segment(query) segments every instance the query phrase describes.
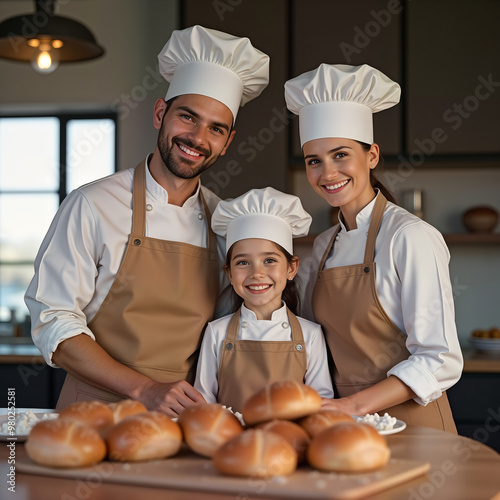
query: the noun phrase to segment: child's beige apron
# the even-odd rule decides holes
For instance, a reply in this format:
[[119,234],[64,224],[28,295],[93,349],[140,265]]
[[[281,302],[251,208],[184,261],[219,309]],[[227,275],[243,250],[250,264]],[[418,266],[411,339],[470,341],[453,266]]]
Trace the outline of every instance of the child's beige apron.
[[[98,344],[117,361],[157,381],[168,382],[183,380],[194,383],[197,358],[203,332],[207,322],[212,319],[219,288],[219,266],[216,239],[210,225],[211,215],[201,194],[208,231],[208,248],[202,248],[188,244],[145,237],[146,212],[145,163],[141,162],[135,170],[133,185],[133,225],[123,260],[110,290],[96,315],[89,324]],[[65,381],[57,406],[62,408],[75,401],[88,400],[116,401],[122,399],[119,395],[104,391],[68,375]]]
[[[386,204],[386,198],[379,192],[374,208],[369,228],[364,258],[364,262],[360,264],[323,269],[326,260],[340,227],[335,232],[322,258],[313,295],[313,308],[316,321],[322,325],[334,362],[332,377],[339,397],[344,397],[360,391],[385,379],[389,369],[410,356],[405,344],[406,337],[386,314],[378,299],[376,288],[374,254],[376,238],[381,224]],[[456,429],[446,394],[444,392],[441,397],[424,407],[411,400],[396,406],[379,410],[379,414],[387,413],[410,424],[432,427],[456,433]]]
[[218,382],[219,386],[218,401],[236,411],[241,412],[246,401],[254,394],[270,383],[282,380],[292,380],[303,384],[307,366],[306,350],[301,326],[295,315],[287,307],[287,311],[293,339],[289,341],[271,341],[238,340],[238,332],[240,321],[240,309],[232,316],[227,329],[226,337],[223,343],[218,375]]

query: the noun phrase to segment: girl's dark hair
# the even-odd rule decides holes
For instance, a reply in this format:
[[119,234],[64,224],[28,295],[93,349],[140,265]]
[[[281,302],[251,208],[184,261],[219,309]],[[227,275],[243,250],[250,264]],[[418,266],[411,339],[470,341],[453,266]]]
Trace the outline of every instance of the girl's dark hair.
[[[300,307],[300,299],[298,289],[297,276],[292,280],[287,280],[285,288],[282,293],[282,299],[293,314],[297,315]],[[232,303],[232,312],[235,312],[239,309],[243,303],[243,299],[234,291],[230,283],[224,292],[225,294],[229,288],[230,299]],[[290,264],[296,260],[298,260],[298,256],[293,256],[281,246],[274,242],[276,246],[286,257],[288,264]],[[225,267],[229,269],[234,245],[228,250],[226,258]]]
[[[378,180],[372,169],[370,172],[370,182],[372,187],[379,189],[381,193],[385,196],[387,200],[395,204],[397,204],[396,200],[392,193],[384,186],[382,182]],[[371,146],[370,144],[359,141],[354,141],[359,144],[366,153],[370,150]]]

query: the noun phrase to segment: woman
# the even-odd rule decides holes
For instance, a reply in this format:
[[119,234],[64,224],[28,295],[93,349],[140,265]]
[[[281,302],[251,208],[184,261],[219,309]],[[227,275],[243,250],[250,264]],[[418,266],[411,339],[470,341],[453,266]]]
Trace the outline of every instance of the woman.
[[324,400],[324,406],[360,415],[386,412],[406,422],[456,432],[445,391],[459,379],[463,363],[455,326],[452,292],[448,268],[449,252],[440,233],[433,227],[386,199],[386,192],[371,174],[380,160],[379,146],[373,142],[372,114],[399,103],[400,87],[371,66],[324,65],[289,81],[285,85],[285,96],[289,110],[299,115],[300,135],[308,178],[313,189],[333,207],[340,207],[339,224],[319,235],[314,243],[305,301],[310,304],[310,314],[305,310],[304,315],[322,325],[333,360],[332,373],[339,399]]

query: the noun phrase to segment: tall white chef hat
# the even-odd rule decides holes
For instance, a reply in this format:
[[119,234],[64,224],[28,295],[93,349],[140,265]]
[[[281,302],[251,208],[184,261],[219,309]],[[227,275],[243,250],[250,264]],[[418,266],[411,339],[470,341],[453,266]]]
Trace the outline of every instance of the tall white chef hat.
[[160,73],[170,83],[165,100],[179,95],[190,94],[201,94],[215,99],[226,105],[231,111],[235,120],[239,107],[256,97],[264,90],[269,81],[269,56],[254,48],[248,38],[240,38],[218,31],[196,25],[187,29],[174,31],[158,56]]
[[278,244],[293,255],[293,237],[307,236],[312,219],[310,215],[303,209],[300,199],[295,196],[283,193],[271,187],[260,189],[254,189],[230,201],[220,201],[217,206],[212,216],[212,228],[215,233],[226,238],[226,253],[234,243],[243,239],[255,238],[269,240]]
[[373,144],[373,131],[372,114],[396,105],[400,98],[400,86],[391,80],[380,71],[365,64],[360,66],[322,64],[317,68],[285,82],[285,98],[289,111],[299,115],[299,124],[301,147],[310,140],[329,137],[348,138],[369,144]]

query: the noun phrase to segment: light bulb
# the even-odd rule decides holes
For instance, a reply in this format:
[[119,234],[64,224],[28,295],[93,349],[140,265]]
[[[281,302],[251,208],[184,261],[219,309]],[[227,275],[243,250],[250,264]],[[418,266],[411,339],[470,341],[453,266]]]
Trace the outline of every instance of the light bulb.
[[36,54],[31,62],[32,68],[39,73],[44,74],[49,74],[56,70],[59,64],[58,59],[55,53],[56,51],[51,50],[52,46],[46,43],[41,43],[37,48]]

